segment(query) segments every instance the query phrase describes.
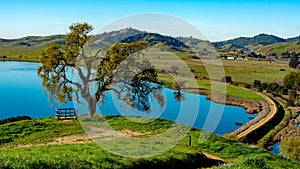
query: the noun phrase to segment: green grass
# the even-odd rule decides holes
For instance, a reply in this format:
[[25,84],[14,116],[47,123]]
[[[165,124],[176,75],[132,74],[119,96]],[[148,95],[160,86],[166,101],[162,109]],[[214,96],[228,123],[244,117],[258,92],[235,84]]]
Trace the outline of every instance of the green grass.
[[[0,145],[0,168],[133,168],[199,168],[212,166],[213,164],[218,166],[218,162],[213,160],[207,159],[201,152],[206,152],[215,155],[226,160],[229,163],[214,168],[253,168],[257,167],[262,168],[300,168],[299,164],[277,155],[273,155],[265,150],[258,148],[252,148],[247,145],[226,139],[216,135],[201,131],[197,129],[192,129],[186,137],[174,147],[168,151],[152,157],[138,158],[123,157],[111,153],[100,147],[95,143],[34,146],[23,148],[7,148],[5,143]],[[62,122],[52,118],[45,118],[43,119],[27,120],[0,125],[1,139],[4,134],[8,136],[12,135],[13,140],[9,145],[30,144],[45,143],[54,139],[52,138],[82,133],[82,129],[77,120],[66,122]],[[156,130],[168,129],[173,122],[159,119],[149,121],[149,118],[144,118],[130,117],[133,119],[117,116],[105,116],[104,120],[117,130],[150,131],[157,134]],[[94,117],[88,123],[103,122],[100,117]],[[206,141],[199,143],[199,138],[205,138],[210,136]],[[189,135],[192,139],[192,145],[188,146]],[[167,140],[161,140],[162,142]]]
[[[224,95],[236,97],[247,100],[263,100],[263,98],[255,93],[246,89],[231,85],[228,85],[223,83],[206,80],[197,80],[195,81],[189,78],[178,78],[178,79],[186,81],[185,88],[195,88],[202,94],[213,94],[211,93],[218,94],[222,94]],[[165,86],[171,88],[174,81],[174,79],[172,76],[165,74],[159,74],[159,81]],[[195,82],[197,83],[195,85],[194,81]],[[214,89],[212,92],[212,88]]]
[[32,60],[38,59],[40,53],[42,49],[43,48],[37,47],[4,47],[0,47],[0,56],[6,55],[8,58],[9,59],[21,59]]
[[10,146],[22,144],[36,144],[50,142],[56,138],[65,136],[75,134],[83,133],[84,131],[80,125],[79,121],[74,120],[70,122],[66,123],[61,121],[59,121],[54,118],[46,118],[42,119],[27,120],[16,122],[0,125],[0,146]]
[[196,168],[199,166],[207,166],[205,165],[207,159],[199,153],[190,153],[177,150],[171,150],[161,155],[149,158],[128,158],[115,155],[106,151],[98,146],[94,143],[88,143],[90,144],[67,145],[56,145],[25,148],[20,149],[2,150],[0,153],[0,165],[4,168],[75,168],[117,168],[143,168],[147,169],[154,168]]
[[[253,84],[253,80],[259,80],[263,82],[267,82],[270,83],[274,82],[281,83],[283,82],[283,77],[295,69],[289,68],[287,64],[275,62],[262,61],[254,60],[223,60],[219,62],[221,62],[226,76],[231,76],[233,81],[242,83]],[[209,78],[208,74],[203,63],[195,61],[186,61],[190,68],[196,70],[195,75],[198,75],[200,77],[204,77]],[[214,79],[220,80],[224,74],[218,72],[222,69],[218,66],[211,66],[209,70],[214,75]],[[284,69],[286,71],[280,71],[280,69]]]
[[287,42],[277,43],[265,46],[263,46],[257,49],[256,51],[263,54],[269,54],[274,52],[278,55],[276,56],[281,56],[282,53],[287,51],[291,52],[289,53],[295,52],[299,53],[300,51],[300,45],[299,41],[295,42]]

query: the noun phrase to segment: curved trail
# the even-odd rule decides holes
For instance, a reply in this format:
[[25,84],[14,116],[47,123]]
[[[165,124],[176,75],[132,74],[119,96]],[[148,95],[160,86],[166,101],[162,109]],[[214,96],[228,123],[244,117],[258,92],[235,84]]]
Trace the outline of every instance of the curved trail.
[[257,129],[261,126],[263,125],[271,119],[273,118],[277,111],[277,108],[275,104],[272,99],[271,99],[267,96],[261,93],[257,92],[255,93],[257,94],[264,98],[268,103],[270,107],[270,111],[267,116],[263,118],[258,122],[252,125],[248,128],[242,132],[237,135],[237,139],[239,139],[246,136],[247,135],[253,131]]

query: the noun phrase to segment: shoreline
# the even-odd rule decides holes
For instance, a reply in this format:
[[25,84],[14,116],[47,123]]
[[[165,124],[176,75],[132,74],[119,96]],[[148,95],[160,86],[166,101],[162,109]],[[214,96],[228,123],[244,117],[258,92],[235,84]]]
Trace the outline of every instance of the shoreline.
[[[242,107],[245,109],[248,114],[257,114],[263,111],[265,107],[265,100],[249,100],[243,99],[236,97],[219,94],[213,94],[215,95],[208,94],[205,92],[200,92],[196,90],[189,90],[183,89],[184,93],[185,92],[196,94],[203,95],[205,96],[207,100],[210,100],[216,103],[227,105]],[[171,88],[169,89],[176,90],[172,88]]]

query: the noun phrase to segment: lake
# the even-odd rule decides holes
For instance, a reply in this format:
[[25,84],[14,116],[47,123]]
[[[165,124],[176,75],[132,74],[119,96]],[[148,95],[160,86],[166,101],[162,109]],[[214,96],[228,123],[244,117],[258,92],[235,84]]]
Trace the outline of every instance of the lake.
[[[119,115],[119,114],[127,116],[144,116],[157,117],[174,121],[191,126],[214,132],[215,133],[221,135],[239,128],[235,123],[238,122],[245,123],[249,121],[249,118],[254,118],[256,114],[247,114],[244,108],[232,106],[217,104],[206,99],[206,96],[187,93],[183,93],[185,100],[181,103],[176,101],[173,96],[174,90],[168,89],[162,89],[165,97],[166,103],[162,108],[154,104],[151,112],[145,113],[130,111],[132,110],[122,108],[122,104],[110,93],[107,94],[103,105],[99,106],[99,111],[104,115]],[[15,62],[0,62],[0,119],[16,116],[25,115],[35,118],[54,116],[56,107],[77,107],[73,103],[63,104],[54,103],[48,100],[41,85],[41,79],[35,74],[39,63]],[[199,108],[195,109],[195,104],[200,104]]]

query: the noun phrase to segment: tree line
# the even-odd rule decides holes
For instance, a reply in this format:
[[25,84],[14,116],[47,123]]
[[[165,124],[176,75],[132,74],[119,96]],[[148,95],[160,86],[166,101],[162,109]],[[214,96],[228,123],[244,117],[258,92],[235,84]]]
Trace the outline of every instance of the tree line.
[[253,86],[260,92],[265,91],[274,95],[288,95],[288,100],[287,100],[289,105],[299,104],[299,96],[296,91],[300,91],[300,72],[291,72],[284,77],[283,81],[283,85],[281,85],[275,82],[271,83],[263,83],[261,82],[262,81],[256,80],[253,82]]

